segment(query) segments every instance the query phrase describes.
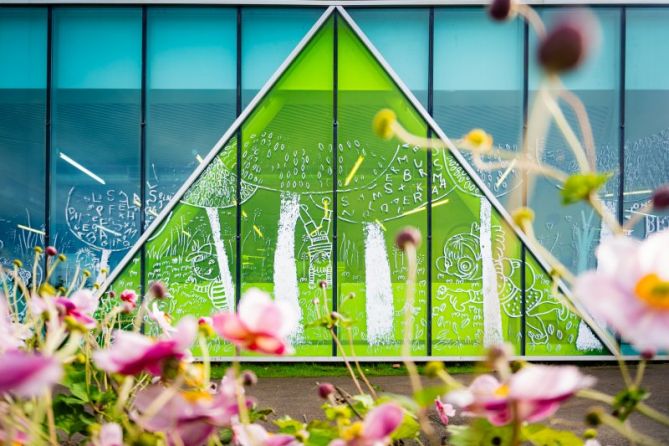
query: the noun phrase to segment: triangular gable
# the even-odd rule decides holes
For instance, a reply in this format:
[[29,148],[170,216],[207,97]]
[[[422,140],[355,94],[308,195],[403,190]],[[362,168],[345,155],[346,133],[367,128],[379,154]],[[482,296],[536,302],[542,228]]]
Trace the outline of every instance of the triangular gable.
[[[328,281],[328,300],[334,283],[339,299],[332,305],[355,318],[351,332],[359,356],[396,356],[400,353],[405,266],[392,241],[398,229],[409,224],[428,234],[428,202],[432,202],[432,261],[428,264],[426,242],[421,250],[413,354],[426,357],[430,331],[433,356],[478,356],[486,344],[506,340],[518,346],[525,335],[529,354],[578,354],[578,319],[550,296],[551,282],[543,266],[522,243],[524,239],[511,222],[507,213],[343,9],[331,7],[325,12],[274,76],[233,124],[113,273],[103,288],[139,287],[139,277],[164,280],[175,296],[163,304],[176,319],[186,314],[204,315],[234,306],[238,281],[244,290],[254,286],[268,291],[291,306],[301,322],[293,337],[299,356],[324,357],[332,355],[332,344],[322,329],[308,325],[317,317],[313,301],[320,295],[319,282]],[[394,141],[382,141],[371,132],[371,119],[384,106],[394,109],[403,125],[416,134],[435,134],[453,149],[433,152],[430,167],[426,151]],[[214,356],[234,353],[231,347],[221,343],[212,347]],[[602,346],[593,338],[582,352],[602,353]],[[427,291],[428,274],[433,286]]]

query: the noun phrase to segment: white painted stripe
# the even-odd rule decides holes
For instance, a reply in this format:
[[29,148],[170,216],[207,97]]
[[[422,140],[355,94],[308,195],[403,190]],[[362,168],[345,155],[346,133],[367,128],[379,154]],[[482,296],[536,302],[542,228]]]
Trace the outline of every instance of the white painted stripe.
[[59,157],[91,178],[96,181],[103,185],[106,185],[106,182],[102,178],[95,174],[93,172],[74,160],[63,152],[59,152]]

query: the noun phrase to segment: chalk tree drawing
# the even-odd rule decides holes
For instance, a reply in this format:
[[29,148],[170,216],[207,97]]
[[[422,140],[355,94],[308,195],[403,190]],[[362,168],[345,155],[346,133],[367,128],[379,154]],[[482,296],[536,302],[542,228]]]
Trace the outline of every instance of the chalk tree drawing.
[[365,260],[367,327],[367,341],[370,346],[390,341],[389,335],[393,330],[393,296],[390,270],[383,231],[378,223],[366,223],[365,228],[366,235],[365,242]]

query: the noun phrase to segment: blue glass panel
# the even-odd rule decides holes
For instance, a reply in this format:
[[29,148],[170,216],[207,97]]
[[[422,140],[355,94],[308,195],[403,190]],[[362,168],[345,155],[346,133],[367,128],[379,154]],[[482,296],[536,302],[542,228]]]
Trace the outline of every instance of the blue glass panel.
[[669,215],[665,212],[646,212],[641,209],[648,200],[653,189],[661,184],[669,182],[669,108],[669,60],[666,56],[669,52],[669,10],[662,8],[646,8],[642,9],[628,9],[627,14],[626,48],[625,141],[624,215],[626,219],[638,212],[643,212],[641,222],[634,228],[633,235],[637,237],[644,237],[652,233],[669,227]]
[[95,271],[99,265],[114,266],[138,238],[140,218],[139,187],[142,20],[140,8],[58,8],[53,10],[53,61],[51,173],[52,177],[51,218],[52,242],[71,259],[57,274],[55,281],[69,281],[75,264]]
[[[599,8],[594,11],[600,25],[600,44],[593,49],[582,66],[562,78],[563,83],[581,99],[588,113],[594,140],[594,156],[598,171],[612,172],[613,176],[604,187],[600,195],[607,207],[615,213],[617,208],[619,161],[619,133],[620,13],[620,9]],[[594,249],[601,238],[610,233],[589,205],[583,204],[560,206],[560,190],[556,181],[540,178],[530,194],[530,205],[536,212],[535,229],[539,240],[572,271],[579,272],[595,266]],[[540,161],[569,173],[577,172],[578,167],[573,152],[558,128],[553,123],[546,138],[543,153],[538,153]],[[530,42],[530,55],[529,78],[532,99],[543,78],[542,70],[536,62],[536,39],[533,33]],[[567,120],[582,141],[583,140],[579,122],[570,106],[563,99],[558,99]],[[539,10],[548,28],[565,14],[561,9]],[[560,91],[554,89],[550,93],[559,98]]]
[[242,107],[246,106],[269,79],[309,30],[323,12],[322,8],[243,8],[242,16]]
[[152,8],[148,9],[147,64],[147,123],[146,130],[147,164],[147,210],[147,226],[199,163],[198,157],[204,157],[234,120],[236,112],[236,8],[178,8]]
[[427,108],[427,100],[429,57],[429,10],[425,8],[416,9],[402,8],[376,9],[351,9],[349,13],[405,84]]
[[[434,43],[434,118],[450,138],[459,138],[473,128],[481,127],[494,136],[495,144],[507,149],[516,150],[522,130],[523,108],[523,42],[524,32],[522,22],[518,20],[502,23],[492,22],[482,8],[469,8],[461,9],[444,8],[435,10]],[[517,171],[505,175],[503,170],[479,173],[490,189],[499,197],[506,197]]]
[[10,266],[13,258],[20,258],[25,266],[24,279],[28,280],[31,272],[32,247],[43,242],[45,198],[45,129],[46,43],[47,16],[45,8],[1,8],[0,13],[0,58],[3,62],[0,72],[0,161],[0,266]]

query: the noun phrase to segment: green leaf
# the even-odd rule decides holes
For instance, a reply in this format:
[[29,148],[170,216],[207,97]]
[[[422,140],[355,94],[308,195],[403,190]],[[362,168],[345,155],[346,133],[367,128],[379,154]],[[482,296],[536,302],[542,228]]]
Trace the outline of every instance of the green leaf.
[[305,429],[306,425],[303,423],[288,416],[284,416],[276,420],[274,420],[274,424],[278,427],[280,432],[283,433],[293,435]]
[[328,446],[330,442],[338,437],[338,432],[336,428],[323,421],[315,420],[309,423],[306,429],[309,435],[305,443],[306,446]]
[[461,426],[449,425],[447,429],[450,434],[449,440],[449,444],[453,446],[481,446],[485,445],[506,446],[511,446],[513,434],[513,430],[511,426],[494,426],[485,419],[481,418],[476,418],[467,426]]
[[418,437],[420,430],[420,425],[416,418],[411,414],[405,412],[404,417],[399,427],[395,430],[391,436],[392,440],[409,439]]
[[608,173],[599,173],[592,172],[588,173],[582,173],[569,176],[564,183],[561,191],[562,203],[565,205],[576,203],[583,200],[587,200],[591,193],[595,192],[605,184],[612,175]]
[[522,434],[525,440],[536,446],[581,446],[584,444],[583,440],[572,432],[555,430],[544,425],[538,424],[533,424],[523,428]]

